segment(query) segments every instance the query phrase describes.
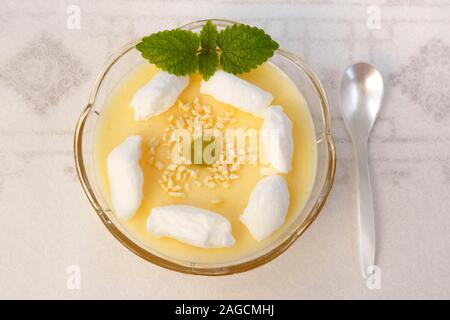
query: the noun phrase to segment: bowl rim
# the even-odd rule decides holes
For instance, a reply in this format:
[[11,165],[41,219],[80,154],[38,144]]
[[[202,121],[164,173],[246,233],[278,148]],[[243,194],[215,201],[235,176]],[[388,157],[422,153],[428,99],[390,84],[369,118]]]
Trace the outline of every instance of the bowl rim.
[[[127,44],[117,53],[110,56],[105,65],[97,77],[89,97],[88,103],[78,119],[75,129],[73,144],[76,168],[79,180],[88,199],[97,214],[105,226],[118,241],[132,252],[144,259],[163,268],[188,274],[214,276],[227,275],[244,272],[253,269],[269,262],[277,257],[285,251],[303,234],[319,215],[330,193],[334,180],[336,165],[336,151],[331,129],[331,116],[327,97],[323,86],[314,71],[300,58],[294,54],[283,49],[277,49],[276,53],[287,59],[305,72],[318,94],[323,113],[324,133],[322,138],[326,144],[329,158],[324,184],[313,207],[303,222],[281,243],[268,252],[256,258],[237,264],[226,266],[200,268],[193,266],[182,265],[151,253],[138,245],[126,235],[114,224],[103,210],[89,181],[84,164],[82,152],[83,142],[83,134],[86,121],[93,108],[101,83],[117,60],[130,51],[134,49],[135,45],[142,40],[138,39]],[[180,27],[182,29],[193,28],[209,20],[219,25],[226,26],[240,23],[223,19],[205,19],[193,21]]]

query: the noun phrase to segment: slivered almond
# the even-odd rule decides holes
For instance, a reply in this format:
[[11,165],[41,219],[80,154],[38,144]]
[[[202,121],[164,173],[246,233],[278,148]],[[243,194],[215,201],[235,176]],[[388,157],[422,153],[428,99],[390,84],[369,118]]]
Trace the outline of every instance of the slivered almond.
[[159,170],[161,170],[164,166],[160,161],[156,161],[155,163],[155,167]]
[[233,173],[229,175],[229,177],[231,180],[235,180],[239,178],[239,176],[235,174],[233,174]]
[[202,183],[200,181],[196,180],[193,181],[193,182],[196,187],[201,187],[202,185]]
[[167,166],[167,170],[172,171],[176,171],[177,169],[177,165],[173,163],[172,163]]

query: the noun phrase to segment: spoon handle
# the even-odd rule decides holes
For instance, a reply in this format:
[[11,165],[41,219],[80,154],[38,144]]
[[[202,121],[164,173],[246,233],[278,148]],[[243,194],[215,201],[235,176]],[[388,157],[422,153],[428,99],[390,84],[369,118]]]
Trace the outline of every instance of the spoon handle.
[[374,265],[375,261],[375,228],[373,204],[370,180],[369,171],[368,160],[367,143],[361,142],[357,142],[355,143],[357,178],[357,196],[358,218],[359,241],[360,253],[360,261],[362,274],[365,279],[368,275],[368,268]]

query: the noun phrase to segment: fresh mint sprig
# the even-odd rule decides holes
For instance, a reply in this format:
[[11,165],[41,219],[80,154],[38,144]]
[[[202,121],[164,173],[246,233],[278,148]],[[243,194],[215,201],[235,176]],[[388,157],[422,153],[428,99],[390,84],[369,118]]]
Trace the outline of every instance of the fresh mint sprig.
[[235,74],[247,72],[268,60],[280,46],[270,36],[261,29],[241,24],[237,24],[220,31],[211,21],[207,21],[198,34],[186,30],[176,29],[158,32],[144,38],[136,47],[141,53],[143,57],[164,71],[180,76],[191,74],[198,70],[206,81],[215,73],[219,65],[226,71]]

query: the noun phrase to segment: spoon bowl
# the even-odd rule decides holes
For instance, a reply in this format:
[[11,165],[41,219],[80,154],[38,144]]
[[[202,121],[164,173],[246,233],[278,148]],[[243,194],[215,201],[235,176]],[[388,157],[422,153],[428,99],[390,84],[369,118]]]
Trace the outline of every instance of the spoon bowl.
[[340,96],[341,98],[341,109],[342,115],[351,135],[353,140],[357,137],[353,134],[358,134],[359,138],[367,140],[372,129],[380,109],[383,95],[384,87],[382,75],[372,65],[365,63],[358,63],[347,68],[342,79]]

